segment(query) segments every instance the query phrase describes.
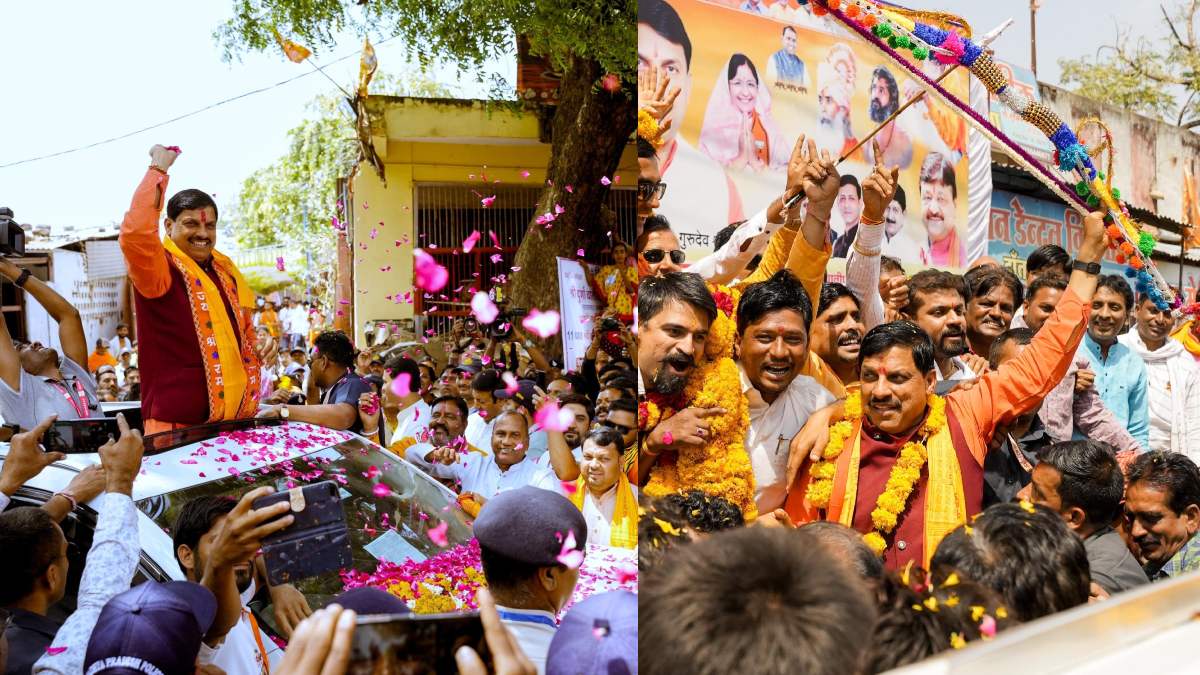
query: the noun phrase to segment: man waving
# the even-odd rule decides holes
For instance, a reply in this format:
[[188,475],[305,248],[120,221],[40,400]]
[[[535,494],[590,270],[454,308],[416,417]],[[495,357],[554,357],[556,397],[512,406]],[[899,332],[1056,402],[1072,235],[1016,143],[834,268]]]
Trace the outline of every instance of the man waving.
[[134,289],[142,383],[142,403],[146,434],[197,424],[254,416],[257,407],[259,363],[254,348],[255,339],[251,318],[255,296],[230,258],[216,251],[217,206],[211,196],[197,189],[182,190],[166,201],[166,237],[159,239],[158,222],[169,180],[167,172],[180,151],[156,145],[150,150],[151,162],[123,219],[119,240]]

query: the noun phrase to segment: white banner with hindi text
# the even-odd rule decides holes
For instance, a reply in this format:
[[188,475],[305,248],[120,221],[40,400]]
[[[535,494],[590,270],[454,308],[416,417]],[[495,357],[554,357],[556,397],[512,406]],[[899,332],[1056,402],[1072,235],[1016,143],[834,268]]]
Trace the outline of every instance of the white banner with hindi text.
[[600,311],[600,307],[586,279],[581,262],[559,257],[557,266],[560,295],[561,332],[563,348],[564,370],[579,371],[591,341],[592,327],[595,315]]

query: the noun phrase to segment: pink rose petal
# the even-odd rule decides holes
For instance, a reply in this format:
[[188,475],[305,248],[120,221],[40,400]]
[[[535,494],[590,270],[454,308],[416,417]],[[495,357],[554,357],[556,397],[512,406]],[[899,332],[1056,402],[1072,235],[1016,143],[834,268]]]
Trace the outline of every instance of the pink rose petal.
[[561,486],[564,493],[568,496],[570,496],[576,493],[578,489],[576,481],[561,481]]
[[417,248],[414,252],[415,260],[414,269],[415,281],[417,286],[429,292],[437,292],[444,288],[448,282],[449,274],[445,267],[439,264],[432,256],[421,249]]
[[58,647],[50,646],[46,648],[45,653],[52,656],[60,654],[66,652],[68,649],[68,647]]
[[[481,235],[479,231],[473,231],[462,243],[462,248],[464,253],[469,253],[476,245],[480,241]],[[490,198],[494,200],[494,197]]]
[[607,176],[603,176],[600,180],[600,183],[605,186],[610,186],[612,182]]
[[496,199],[496,195],[491,196],[487,197],[481,199],[481,203],[483,208],[487,208],[491,206]]
[[980,623],[979,628],[981,635],[985,637],[991,638],[995,637],[997,629],[995,619],[989,615],[984,615]]
[[408,373],[398,373],[391,383],[391,391],[398,397],[402,398],[412,393],[411,384],[411,375]]
[[570,411],[560,408],[552,399],[539,407],[535,415],[535,421],[542,428],[548,431],[555,431],[562,432],[567,430],[573,420],[573,415]]
[[530,174],[529,170],[524,170],[520,172],[521,177],[524,178],[529,178]]
[[622,584],[630,582],[636,582],[638,577],[638,569],[635,564],[627,563],[617,567],[617,582]]
[[663,435],[663,443],[668,446],[672,445],[674,440],[673,436],[670,431],[665,431]]
[[437,526],[430,529],[427,532],[429,539],[438,546],[443,548],[448,546],[447,532],[448,524],[446,521],[441,521]]
[[276,260],[276,267],[278,271],[285,271],[285,262],[283,257],[279,256]]
[[560,326],[560,314],[555,310],[550,310],[543,312],[535,308],[522,320],[522,326],[542,338],[548,338],[558,333]]
[[582,550],[576,549],[576,539],[573,531],[568,531],[566,538],[563,543],[561,551],[556,557],[557,561],[570,569],[578,569],[583,562],[584,554]]
[[373,492],[375,496],[382,498],[390,496],[392,492],[389,486],[384,483],[377,483],[373,488]]
[[519,388],[517,379],[513,373],[506,370],[502,375],[502,379],[506,385],[505,390],[509,395],[511,395],[517,392]]
[[473,314],[478,321],[482,324],[491,324],[498,316],[499,310],[486,292],[480,291],[474,294],[470,305]]

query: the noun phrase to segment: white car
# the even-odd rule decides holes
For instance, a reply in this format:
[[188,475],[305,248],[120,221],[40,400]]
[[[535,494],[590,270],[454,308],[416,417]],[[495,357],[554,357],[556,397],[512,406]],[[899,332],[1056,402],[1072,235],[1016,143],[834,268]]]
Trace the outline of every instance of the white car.
[[[188,428],[148,437],[142,471],[133,485],[133,499],[139,511],[138,523],[141,557],[133,585],[147,579],[162,581],[185,578],[176,560],[170,530],[182,505],[199,496],[226,495],[235,498],[260,485],[272,485],[278,490],[329,479],[339,482],[356,570],[374,571],[381,558],[398,563],[410,558],[423,559],[442,551],[425,533],[445,521],[450,546],[470,541],[471,531],[466,515],[456,505],[454,493],[415,467],[356,434],[332,430],[304,423],[257,420],[244,420]],[[63,618],[74,609],[79,581],[98,515],[89,507],[82,505],[61,524],[69,542],[70,567],[67,596],[50,615]],[[99,462],[98,454],[71,454],[45,470],[14,494],[11,507],[40,505],[68,484],[81,469]],[[337,573],[333,572],[296,583],[314,609],[324,605],[344,588]],[[279,636],[266,592],[252,605],[260,625]],[[7,453],[7,443],[0,443],[0,464]]]

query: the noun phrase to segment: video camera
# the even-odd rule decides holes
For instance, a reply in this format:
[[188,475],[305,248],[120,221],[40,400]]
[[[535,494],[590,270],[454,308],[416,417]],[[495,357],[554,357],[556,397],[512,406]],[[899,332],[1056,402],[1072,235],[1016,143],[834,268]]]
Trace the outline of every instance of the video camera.
[[0,207],[0,255],[18,257],[25,255],[25,234],[23,228],[14,221],[12,208]]
[[528,314],[527,309],[513,307],[506,301],[502,301],[496,303],[500,311],[496,318],[488,327],[488,333],[493,339],[506,340],[511,338],[513,331],[512,327],[513,323],[520,320]]

